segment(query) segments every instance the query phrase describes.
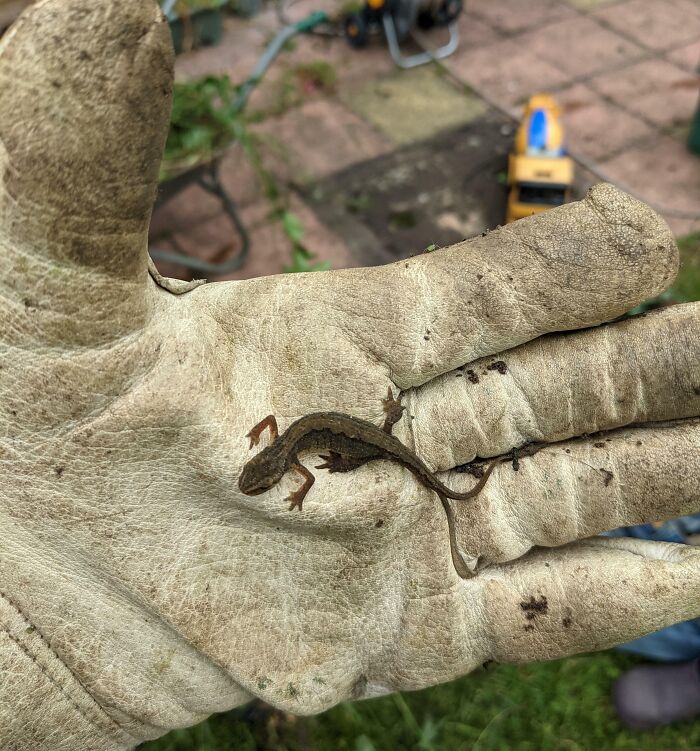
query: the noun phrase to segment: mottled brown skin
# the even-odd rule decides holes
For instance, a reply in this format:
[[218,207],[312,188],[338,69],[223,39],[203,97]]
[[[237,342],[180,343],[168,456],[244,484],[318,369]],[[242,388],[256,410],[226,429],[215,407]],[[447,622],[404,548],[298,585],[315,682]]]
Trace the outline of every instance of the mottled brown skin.
[[482,490],[495,466],[504,459],[499,458],[492,461],[477,484],[469,491],[460,494],[440,482],[420,458],[390,433],[394,425],[401,417],[404,408],[389,390],[388,397],[384,400],[385,422],[381,428],[369,422],[343,413],[323,412],[309,414],[295,421],[283,434],[279,436],[275,416],[269,415],[248,433],[252,446],[257,445],[262,432],[269,426],[273,442],[246,463],[239,479],[239,488],[244,494],[255,495],[263,493],[278,483],[287,471],[294,470],[305,478],[304,485],[289,495],[290,509],[302,509],[303,500],[315,481],[314,475],[299,462],[298,454],[304,450],[326,448],[330,453],[320,456],[325,462],[316,469],[327,469],[331,472],[348,472],[370,461],[382,459],[397,462],[411,471],[421,484],[438,494],[447,516],[452,558],[457,573],[464,578],[474,576],[458,555],[453,511],[446,499],[467,500],[476,496]]

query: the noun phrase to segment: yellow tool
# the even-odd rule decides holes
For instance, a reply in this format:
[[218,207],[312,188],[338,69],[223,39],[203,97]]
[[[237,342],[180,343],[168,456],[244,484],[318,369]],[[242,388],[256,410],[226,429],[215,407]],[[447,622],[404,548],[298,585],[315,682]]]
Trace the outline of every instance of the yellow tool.
[[574,175],[573,161],[566,154],[563,129],[560,117],[561,113],[556,101],[550,95],[538,94],[530,98],[525,108],[523,119],[516,133],[514,152],[509,155],[508,177],[507,182],[509,187],[506,222],[511,222],[523,217],[541,212],[569,201]]

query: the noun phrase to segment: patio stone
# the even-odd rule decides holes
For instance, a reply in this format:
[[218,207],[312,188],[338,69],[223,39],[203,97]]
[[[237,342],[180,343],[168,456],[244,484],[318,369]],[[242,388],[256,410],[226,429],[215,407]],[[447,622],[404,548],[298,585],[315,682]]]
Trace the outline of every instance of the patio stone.
[[468,4],[458,19],[459,46],[457,52],[467,51],[476,47],[495,42],[502,38],[503,34],[484,21],[475,13],[471,13],[471,8]]
[[[222,209],[221,202],[207,191],[193,183],[166,202],[156,206],[152,218],[150,230],[151,237],[159,237],[205,221],[220,213]],[[262,196],[262,188],[258,176],[239,145],[233,145],[222,158],[220,165],[220,177],[222,184],[237,207],[241,208],[259,200]]]
[[152,217],[149,232],[150,238],[158,238],[210,219],[221,212],[221,204],[217,199],[193,183],[164,204],[156,205]]
[[405,144],[425,139],[443,130],[470,122],[485,112],[486,106],[481,98],[459,90],[457,86],[440,74],[436,66],[423,66],[407,71],[399,71],[388,77],[372,81],[347,91],[343,96],[349,107],[380,129],[388,139],[397,144]]
[[[243,210],[240,215],[250,237],[249,254],[243,266],[239,269],[224,275],[212,277],[213,281],[244,279],[281,273],[292,263],[292,246],[279,221],[272,217],[270,204],[264,200]],[[225,215],[220,213],[205,221],[175,234],[172,242],[163,241],[156,246],[165,250],[177,249],[186,254],[213,263],[221,263],[234,256],[241,245]],[[298,196],[293,195],[290,202],[290,208],[300,219],[304,227],[303,245],[315,255],[311,263],[328,261],[333,268],[344,268],[356,265],[346,245],[329,229],[319,221],[315,213]],[[185,268],[157,260],[156,265],[162,273],[175,278],[190,279],[199,275]]]
[[252,128],[262,139],[261,149],[266,155],[265,164],[277,174],[297,184],[303,184],[311,180],[389,151],[393,144],[370,125],[334,99],[318,99],[286,113],[281,117],[268,119]]
[[632,115],[616,105],[606,101],[589,86],[585,84],[577,84],[557,93],[556,98],[562,108],[568,146],[571,151],[597,160],[615,153],[655,132],[653,128],[638,117]]
[[[688,212],[694,215],[700,215],[700,157],[691,154],[683,144],[669,137],[663,136],[659,138],[654,137],[634,147],[627,149],[611,159],[600,164],[602,170],[623,189],[629,189],[664,215],[664,209]],[[673,217],[669,215],[666,220],[676,227],[680,227],[679,219],[689,220],[682,217]]]
[[666,58],[670,61],[682,68],[694,73],[698,72],[700,65],[700,41],[694,41],[687,45],[670,51],[666,53]]
[[698,76],[683,70],[660,58],[656,58],[637,63],[620,70],[600,75],[588,81],[593,88],[629,111],[638,115],[660,127],[669,127],[681,123],[689,122],[696,107],[700,85]]
[[629,0],[594,12],[594,16],[617,31],[633,39],[640,44],[657,51],[668,50],[697,39],[700,34],[700,6],[691,0]]
[[[244,221],[250,221],[250,253],[245,265],[239,270],[217,278],[217,280],[244,279],[282,273],[292,262],[292,245],[282,228],[280,222],[270,217],[268,204],[249,208],[243,216]],[[327,227],[320,222],[313,211],[295,195],[292,198],[290,209],[298,216],[304,227],[303,245],[315,256],[310,263],[329,262],[332,268],[339,269],[356,265],[346,245]]]
[[459,79],[502,106],[508,107],[520,103],[532,94],[558,88],[572,80],[560,68],[543,59],[524,45],[513,39],[509,39],[475,49],[466,49],[445,61],[446,67]]
[[479,16],[494,28],[504,33],[511,34],[527,29],[548,24],[554,21],[574,15],[572,8],[558,0],[529,0],[525,3],[520,0],[472,0],[466,4],[470,13]]
[[540,56],[559,69],[576,78],[584,78],[593,74],[631,62],[645,55],[645,51],[637,45],[605,27],[590,15],[579,15],[518,36],[518,43],[529,50],[531,54]]
[[569,5],[583,11],[590,11],[600,7],[603,7],[615,2],[619,2],[619,0],[565,0]]
[[189,79],[207,75],[219,75],[228,74],[234,82],[244,81],[250,74],[254,66],[274,33],[275,23],[274,15],[270,10],[258,16],[251,22],[236,18],[227,17],[221,41],[216,46],[204,47],[177,56],[175,65],[176,79]]

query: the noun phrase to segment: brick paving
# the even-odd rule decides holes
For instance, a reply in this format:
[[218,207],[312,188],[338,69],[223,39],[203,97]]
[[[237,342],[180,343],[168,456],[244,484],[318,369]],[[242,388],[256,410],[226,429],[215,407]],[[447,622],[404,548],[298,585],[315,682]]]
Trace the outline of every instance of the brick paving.
[[[684,147],[700,91],[697,67],[700,62],[700,0],[486,0],[465,0],[465,11],[459,19],[460,49],[442,64],[404,72],[395,67],[380,39],[362,51],[351,50],[341,38],[299,37],[280,56],[249,103],[259,122],[252,125],[264,163],[288,195],[291,209],[304,221],[304,242],[318,257],[338,268],[357,264],[356,243],[342,236],[344,222],[325,210],[315,186],[343,185],[333,175],[352,175],[353,168],[373,163],[446,132],[465,132],[495,111],[517,115],[527,97],[542,90],[554,94],[562,106],[570,149],[623,187],[656,206],[679,236],[700,229],[700,160]],[[250,262],[230,279],[281,272],[290,260],[290,242],[272,216],[259,178],[235,145],[222,164],[224,182],[241,208],[252,237]],[[228,73],[236,82],[245,79],[280,23],[270,8],[251,20],[229,18],[221,45],[191,52],[177,58],[177,77],[183,79],[209,73]],[[190,253],[219,260],[235,249],[219,207],[201,191],[191,188],[153,216],[152,236],[161,240],[171,235]],[[462,216],[456,208],[439,214],[436,226],[466,232],[487,229],[477,225],[493,214],[471,208]],[[334,87],[288,91],[299,84],[294,72],[321,61],[336,75]],[[332,12],[341,5],[330,0],[301,0],[288,11],[295,20],[318,8]],[[579,182],[583,187],[598,178],[580,169]],[[183,276],[184,269],[166,269]],[[438,29],[428,37],[442,38]],[[360,236],[366,230],[354,223]]]

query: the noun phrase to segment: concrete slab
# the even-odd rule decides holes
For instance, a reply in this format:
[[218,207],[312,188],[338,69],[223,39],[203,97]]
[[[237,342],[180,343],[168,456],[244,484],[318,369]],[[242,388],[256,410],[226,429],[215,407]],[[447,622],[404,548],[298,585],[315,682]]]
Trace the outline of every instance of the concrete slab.
[[549,91],[559,88],[570,81],[572,77],[561,70],[561,66],[553,65],[516,40],[507,39],[502,41],[475,49],[466,49],[445,61],[446,67],[459,79],[479,91],[483,91],[494,101],[506,107],[521,103],[532,94],[542,91]]
[[657,51],[665,51],[696,40],[700,35],[700,6],[692,0],[629,0],[597,11],[593,15],[614,30],[650,49]]
[[696,73],[700,68],[700,40],[699,40],[667,52],[665,56],[669,61],[690,72]]
[[323,221],[342,237],[360,263],[369,265],[388,262],[422,252],[430,245],[444,246],[504,222],[506,189],[504,184],[508,153],[514,136],[514,127],[505,117],[492,110],[477,120],[460,128],[444,132],[429,140],[409,145],[379,158],[357,165],[317,183],[309,197],[311,204]]
[[485,112],[486,106],[480,98],[462,91],[433,66],[423,66],[409,71],[399,71],[388,77],[375,80],[347,91],[342,97],[348,106],[384,133],[385,137],[397,144],[404,144],[426,139],[441,131],[472,121]]
[[616,105],[605,100],[587,84],[576,84],[557,93],[556,98],[562,107],[568,145],[570,150],[596,160],[610,156],[655,133],[654,128],[640,118],[632,115]]
[[393,148],[393,143],[365,121],[334,99],[318,99],[288,112],[280,118],[271,118],[253,127],[253,131],[261,140],[260,146],[266,166],[283,179],[297,185],[302,185],[355,163],[370,159],[387,152]]
[[589,80],[590,86],[630,112],[642,117],[649,122],[659,127],[669,127],[689,122],[696,107],[700,85],[700,78],[660,58],[654,58],[637,63],[620,70],[600,75]]
[[[292,245],[282,228],[280,222],[272,217],[270,203],[262,201],[243,210],[240,215],[250,234],[249,256],[242,268],[233,272],[211,278],[216,281],[251,278],[259,276],[281,273],[291,264]],[[221,263],[234,256],[238,252],[240,245],[224,215],[218,214],[199,224],[178,232],[169,240],[162,240],[157,247],[170,250],[176,249],[189,255],[214,263]],[[330,229],[321,223],[311,208],[295,195],[291,197],[290,209],[298,216],[304,227],[304,246],[315,255],[313,262],[328,261],[333,268],[345,268],[356,264],[347,247]],[[193,273],[185,268],[162,262],[156,262],[158,269],[169,276],[188,280],[193,278]]]
[[564,0],[571,6],[585,12],[594,10],[600,7],[604,7],[620,0]]
[[591,15],[578,15],[573,18],[554,23],[540,29],[523,34],[518,37],[518,43],[572,77],[579,79],[632,62],[648,54],[638,45],[606,28]]
[[[188,227],[202,223],[222,212],[221,201],[193,182],[166,202],[158,201],[153,214],[150,229],[150,237],[156,238],[176,232]],[[262,185],[258,176],[240,145],[233,145],[226,153],[220,164],[220,177],[222,184],[235,204],[241,208],[258,201],[263,197]]]
[[525,3],[520,0],[471,0],[467,4],[470,13],[482,19],[495,29],[503,33],[512,34],[535,27],[543,26],[558,20],[575,15],[574,10],[567,4],[558,0],[529,0]]
[[499,31],[495,29],[479,16],[471,11],[470,6],[468,5],[458,19],[458,29],[460,41],[458,52],[467,51],[474,48],[495,42],[502,38],[503,34]]
[[677,220],[684,217],[671,217],[673,211],[689,212],[694,215],[700,215],[700,157],[691,154],[683,144],[669,137],[663,136],[659,138],[654,137],[643,143],[622,152],[613,158],[600,164],[602,170],[623,188],[629,188],[663,215],[665,210],[669,210],[667,220],[677,226]]
[[181,79],[195,78],[206,75],[216,75],[229,74],[234,82],[244,81],[251,73],[254,66],[277,28],[277,22],[273,12],[269,10],[255,17],[253,22],[227,16],[221,41],[217,46],[205,47],[177,56],[175,66],[176,78]]

